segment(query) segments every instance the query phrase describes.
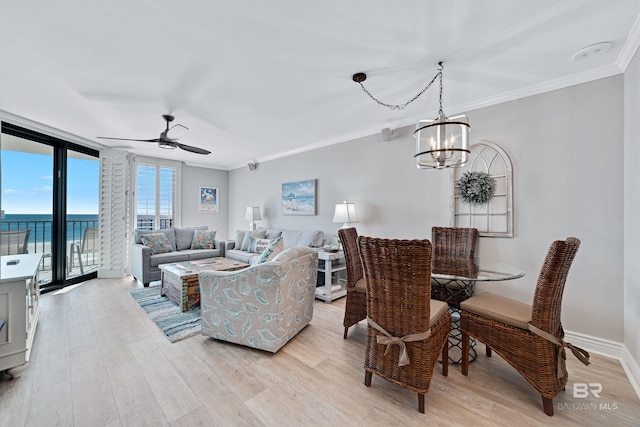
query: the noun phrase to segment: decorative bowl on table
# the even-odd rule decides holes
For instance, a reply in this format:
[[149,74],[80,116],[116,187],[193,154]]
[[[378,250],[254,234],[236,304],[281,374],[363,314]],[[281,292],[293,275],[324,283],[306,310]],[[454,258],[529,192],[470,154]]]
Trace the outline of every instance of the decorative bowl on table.
[[336,253],[339,251],[339,247],[335,245],[326,245],[322,248],[325,252]]

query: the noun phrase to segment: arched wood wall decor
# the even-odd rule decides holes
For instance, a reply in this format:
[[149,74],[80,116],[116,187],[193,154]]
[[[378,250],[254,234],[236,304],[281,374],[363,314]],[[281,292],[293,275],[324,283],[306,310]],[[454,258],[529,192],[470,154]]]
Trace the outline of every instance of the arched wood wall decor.
[[[487,141],[481,141],[470,147],[470,153],[469,158],[465,165],[454,170],[452,177],[452,225],[456,227],[474,227],[478,229],[480,236],[491,237],[513,237],[513,174],[511,161],[505,151],[494,143]],[[479,171],[489,173],[496,181],[496,190],[493,198],[486,203],[479,205],[469,204],[463,201],[456,192],[456,183],[466,171]]]

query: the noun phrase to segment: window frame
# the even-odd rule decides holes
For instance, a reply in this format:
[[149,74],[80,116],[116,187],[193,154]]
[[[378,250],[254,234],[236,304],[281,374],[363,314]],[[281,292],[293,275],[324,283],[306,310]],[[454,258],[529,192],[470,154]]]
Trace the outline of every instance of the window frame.
[[155,168],[155,189],[154,202],[155,208],[154,229],[159,229],[163,226],[160,219],[161,213],[161,204],[162,198],[161,192],[162,188],[161,183],[161,174],[158,173],[162,168],[173,169],[175,173],[173,196],[173,214],[171,227],[181,227],[181,162],[148,157],[136,156],[133,162],[133,169],[132,174],[134,181],[134,196],[132,214],[132,224],[134,224],[134,228],[138,228],[138,210],[139,194],[138,169],[142,166],[149,166]]

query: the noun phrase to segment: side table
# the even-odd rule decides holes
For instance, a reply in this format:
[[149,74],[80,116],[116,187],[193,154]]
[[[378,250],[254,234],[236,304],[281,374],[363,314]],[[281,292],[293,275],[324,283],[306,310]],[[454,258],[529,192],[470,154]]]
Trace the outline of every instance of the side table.
[[340,277],[342,271],[346,272],[346,263],[343,251],[331,252],[320,250],[318,253],[318,265],[317,274],[324,273],[324,286],[316,287],[316,298],[326,302],[330,302],[346,295],[346,278]]

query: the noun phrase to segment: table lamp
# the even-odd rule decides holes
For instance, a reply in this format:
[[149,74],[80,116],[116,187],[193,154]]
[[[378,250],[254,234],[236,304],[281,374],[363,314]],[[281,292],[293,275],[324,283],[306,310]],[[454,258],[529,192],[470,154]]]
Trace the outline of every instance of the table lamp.
[[260,212],[260,208],[256,206],[251,206],[246,208],[245,218],[243,219],[250,221],[250,230],[255,231],[256,229],[256,222],[254,221],[262,220]]
[[356,213],[355,204],[344,201],[345,202],[336,204],[332,223],[344,223],[342,228],[346,228],[349,227],[349,223],[358,223],[358,218]]

